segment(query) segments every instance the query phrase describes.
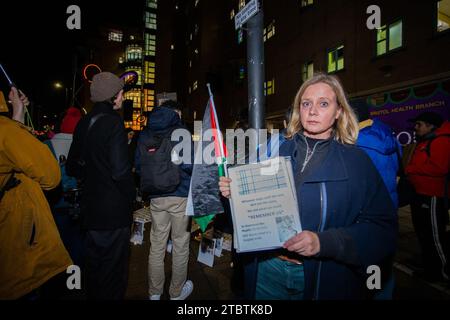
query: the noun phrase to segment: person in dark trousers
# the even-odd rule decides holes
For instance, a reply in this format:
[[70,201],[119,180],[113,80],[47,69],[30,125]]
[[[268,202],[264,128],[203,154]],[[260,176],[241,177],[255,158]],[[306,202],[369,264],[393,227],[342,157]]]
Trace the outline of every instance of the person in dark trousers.
[[122,119],[116,111],[122,107],[124,82],[110,72],[101,72],[93,77],[90,89],[91,99],[95,104],[91,112],[80,121],[76,129],[66,165],[68,174],[84,180],[81,204],[82,225],[86,230],[86,267],[85,278],[87,295],[88,299],[124,299],[127,283],[130,233],[132,221],[132,208],[135,192],[128,152],[127,137]]
[[448,180],[450,157],[450,123],[443,120],[441,116],[432,112],[425,112],[410,120],[415,123],[415,129],[417,144],[411,159],[405,169],[405,173],[414,187],[416,193],[411,204],[411,211],[413,224],[421,247],[424,271],[415,274],[430,281],[448,281],[450,276],[449,269],[449,258],[448,249],[445,237],[447,224],[449,219],[446,203],[449,193]]
[[137,146],[137,142],[138,138],[136,132],[131,128],[126,128],[127,139],[128,149],[128,154],[132,172],[133,177],[135,185],[135,189],[138,190],[139,184],[140,184],[139,177],[136,173],[135,166],[134,167],[135,155]]

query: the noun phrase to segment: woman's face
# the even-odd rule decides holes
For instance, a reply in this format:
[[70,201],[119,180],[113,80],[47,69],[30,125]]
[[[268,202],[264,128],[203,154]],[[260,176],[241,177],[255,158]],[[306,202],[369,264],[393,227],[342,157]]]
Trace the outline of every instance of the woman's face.
[[318,139],[328,139],[331,134],[335,120],[339,117],[341,110],[337,103],[336,95],[332,88],[327,84],[321,82],[308,86],[300,100],[300,115],[302,127],[304,128],[304,135],[311,138]]

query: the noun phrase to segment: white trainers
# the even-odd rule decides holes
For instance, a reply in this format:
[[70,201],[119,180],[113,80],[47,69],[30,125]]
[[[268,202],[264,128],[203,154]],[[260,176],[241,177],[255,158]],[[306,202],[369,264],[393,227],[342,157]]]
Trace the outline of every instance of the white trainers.
[[192,293],[194,285],[193,284],[191,280],[187,280],[183,286],[183,287],[179,296],[174,298],[169,298],[172,300],[184,300]]
[[151,295],[150,297],[150,300],[160,300],[161,296],[162,295],[157,295],[159,294],[155,295]]

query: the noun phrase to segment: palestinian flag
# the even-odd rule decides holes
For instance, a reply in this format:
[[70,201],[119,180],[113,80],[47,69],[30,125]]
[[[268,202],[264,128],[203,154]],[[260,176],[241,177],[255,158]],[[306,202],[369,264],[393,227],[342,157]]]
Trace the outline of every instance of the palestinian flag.
[[[186,215],[193,216],[196,221],[204,232],[208,224],[215,215],[224,211],[222,203],[220,199],[220,193],[218,185],[219,180],[219,176],[224,176],[226,173],[226,156],[227,158],[226,148],[223,141],[223,136],[220,130],[212,93],[208,84],[210,95],[204,114],[200,136],[200,140],[197,144],[193,169],[186,211]],[[212,130],[212,137],[214,144],[214,148],[215,162],[210,159],[203,159],[204,151],[210,149],[211,141],[204,141],[204,133],[209,130]]]

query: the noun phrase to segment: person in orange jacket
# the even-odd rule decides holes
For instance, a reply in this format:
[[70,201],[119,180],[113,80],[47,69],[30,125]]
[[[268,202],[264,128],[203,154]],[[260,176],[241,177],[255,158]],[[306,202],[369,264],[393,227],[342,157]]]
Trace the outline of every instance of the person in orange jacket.
[[48,204],[42,190],[48,190],[57,186],[60,181],[60,174],[59,165],[49,149],[32,135],[23,124],[24,116],[24,103],[26,103],[26,96],[19,92],[13,87],[9,95],[13,108],[13,120],[0,115],[0,188],[2,196],[0,203],[0,299],[17,299],[25,296],[42,285],[55,276],[65,271],[72,263],[69,255],[64,247],[54,221]]
[[448,245],[445,238],[447,224],[449,219],[448,212],[448,201],[449,191],[448,184],[450,157],[450,123],[443,120],[441,116],[433,112],[425,112],[410,120],[415,123],[415,129],[417,144],[410,162],[405,169],[407,177],[414,187],[416,194],[413,198],[411,205],[412,220],[422,251],[424,270],[423,274],[417,274],[430,281],[441,280],[448,281],[450,276]]

